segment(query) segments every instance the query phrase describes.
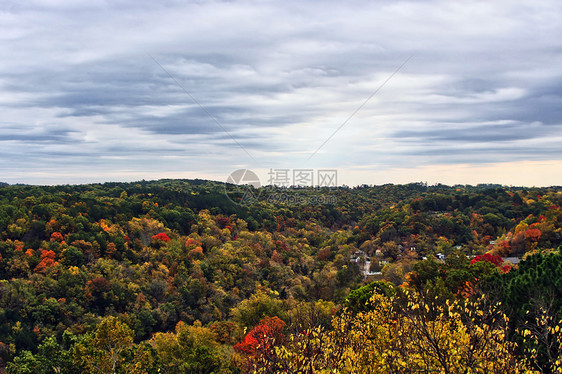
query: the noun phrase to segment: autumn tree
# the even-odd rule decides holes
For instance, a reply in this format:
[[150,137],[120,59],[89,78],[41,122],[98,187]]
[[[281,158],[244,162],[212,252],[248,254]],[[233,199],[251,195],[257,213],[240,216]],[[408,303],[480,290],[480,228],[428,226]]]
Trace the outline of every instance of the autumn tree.
[[[525,338],[526,343],[523,348],[528,354],[532,354],[534,367],[545,373],[556,372],[549,369],[554,362],[560,358],[560,349],[556,342],[559,337],[559,331],[554,332],[562,318],[562,246],[557,250],[533,254],[522,261],[517,268],[512,270],[508,274],[497,275],[489,279],[486,283],[486,292],[497,300],[501,300],[504,309],[509,318],[514,339],[521,340]],[[524,336],[523,331],[527,331]]]
[[142,218],[134,218],[128,222],[128,227],[130,232],[140,238],[142,245],[146,246],[150,244],[152,237],[163,231],[165,227],[162,223],[156,220],[151,218],[144,217]]
[[99,325],[95,331],[82,342],[75,345],[73,349],[73,356],[76,363],[85,366],[90,373],[109,374],[113,374],[125,372],[148,373],[151,365],[151,356],[146,353],[142,346],[133,347],[133,331],[124,323],[115,317],[106,317]]
[[234,346],[235,351],[240,353],[242,357],[241,367],[248,372],[264,372],[271,373],[276,372],[280,368],[275,347],[283,343],[285,337],[283,333],[286,323],[277,317],[265,317],[244,337],[242,341]]
[[161,333],[156,333],[149,342],[156,352],[158,365],[163,373],[176,374],[190,373],[197,374],[208,374],[217,373],[223,368],[227,368],[229,364],[227,357],[222,356],[220,345],[217,343],[215,335],[210,329],[202,326],[200,322],[196,321],[194,325],[191,326],[181,322],[177,324],[175,332]]
[[55,253],[51,250],[43,250],[41,253],[40,260],[39,264],[34,268],[35,272],[37,272],[41,273],[46,271],[47,269],[52,267],[58,264],[59,263],[55,261]]
[[234,321],[238,323],[241,327],[250,329],[257,325],[265,317],[272,317],[279,316],[283,317],[284,313],[283,306],[283,302],[275,295],[271,295],[264,292],[257,292],[248,299],[241,301],[236,307],[232,309],[231,313]]
[[[368,311],[352,314],[345,312],[333,320],[333,330],[315,329],[290,336],[287,344],[277,346],[271,361],[285,372],[316,373],[407,373],[411,372],[466,373],[524,373],[528,368],[514,354],[515,345],[507,340],[507,319],[495,305],[490,305],[484,297],[473,301],[460,300],[435,305],[415,291],[401,290],[394,297],[376,293],[372,297]],[[255,368],[254,373],[261,372]]]

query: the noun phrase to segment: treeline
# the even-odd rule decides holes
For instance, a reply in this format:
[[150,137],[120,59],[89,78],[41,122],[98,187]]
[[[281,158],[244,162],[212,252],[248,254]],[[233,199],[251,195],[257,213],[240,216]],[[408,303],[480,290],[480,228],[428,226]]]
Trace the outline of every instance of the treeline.
[[[422,184],[370,186],[351,188],[283,190],[303,196],[328,195],[334,197],[335,204],[272,204],[262,200],[247,206],[231,202],[235,187],[209,181],[163,180],[69,186],[2,186],[0,192],[0,360],[10,373],[106,372],[235,373],[266,367],[269,372],[294,372],[293,361],[306,362],[314,357],[289,359],[302,350],[305,337],[321,335],[328,348],[309,348],[324,355],[318,366],[349,360],[362,353],[351,346],[329,339],[360,333],[352,327],[358,313],[375,313],[368,303],[374,293],[388,313],[403,310],[394,319],[406,318],[409,302],[421,303],[431,294],[436,308],[446,302],[457,303],[484,295],[487,302],[502,302],[502,340],[491,348],[506,352],[505,362],[546,367],[554,351],[526,348],[543,346],[532,337],[545,336],[527,328],[546,307],[550,327],[558,326],[559,304],[536,307],[561,289],[562,275],[557,252],[562,236],[561,188],[510,188],[498,186],[429,186]],[[365,260],[389,283],[360,288],[374,279],[364,276]],[[414,317],[437,324],[451,323],[434,317],[442,312],[437,309]],[[467,319],[463,307],[473,312],[484,308],[474,303],[469,306],[458,304],[454,318]],[[516,269],[500,258],[531,256]],[[526,287],[543,293],[517,296]],[[406,349],[397,361],[415,355]],[[338,329],[342,322],[348,323],[345,334]],[[555,283],[544,284],[543,273]],[[467,332],[466,339],[477,339]]]

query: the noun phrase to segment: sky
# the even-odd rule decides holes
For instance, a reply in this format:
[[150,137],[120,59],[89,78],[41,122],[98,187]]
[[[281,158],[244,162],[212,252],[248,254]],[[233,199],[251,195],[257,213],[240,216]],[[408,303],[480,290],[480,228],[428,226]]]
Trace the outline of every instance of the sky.
[[452,184],[495,183],[520,186],[562,186],[562,2],[557,0],[509,1],[408,0],[404,1],[284,1],[3,0],[0,4],[0,182],[36,184],[65,184],[169,178],[197,178],[224,181],[237,169],[252,169],[264,185],[271,170],[336,170],[338,184],[350,185],[421,182]]

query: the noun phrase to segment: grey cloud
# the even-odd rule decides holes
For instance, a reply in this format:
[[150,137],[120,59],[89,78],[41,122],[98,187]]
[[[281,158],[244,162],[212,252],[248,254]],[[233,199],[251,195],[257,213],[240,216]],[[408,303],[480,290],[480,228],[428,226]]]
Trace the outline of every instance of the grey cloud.
[[[518,5],[506,0],[490,3],[446,1],[359,2],[211,2],[85,1],[69,3],[37,0],[28,2],[3,1],[1,8],[7,31],[2,37],[0,71],[0,107],[5,117],[0,124],[0,142],[7,147],[0,155],[3,164],[29,166],[43,157],[36,170],[48,169],[51,162],[96,163],[115,157],[111,164],[143,174],[142,165],[127,158],[151,154],[154,166],[159,163],[205,173],[207,169],[220,170],[240,163],[245,154],[221,126],[252,154],[274,164],[293,163],[305,158],[312,146],[321,144],[411,53],[414,57],[315,157],[313,162],[358,165],[375,158],[391,168],[405,165],[545,159],[561,160],[560,151],[552,144],[562,132],[562,74],[560,56],[562,42],[553,36],[562,34],[562,6],[556,1],[540,1]],[[219,123],[220,127],[149,57],[154,56]],[[34,146],[33,153],[22,150]]]
[[476,125],[468,127],[462,123],[458,129],[459,124],[449,123],[441,123],[434,126],[430,129],[414,131],[410,130],[396,132],[392,135],[396,138],[413,142],[443,142],[441,141],[468,143],[499,143],[527,139],[535,139],[562,134],[562,125],[548,127],[534,124],[513,123]]

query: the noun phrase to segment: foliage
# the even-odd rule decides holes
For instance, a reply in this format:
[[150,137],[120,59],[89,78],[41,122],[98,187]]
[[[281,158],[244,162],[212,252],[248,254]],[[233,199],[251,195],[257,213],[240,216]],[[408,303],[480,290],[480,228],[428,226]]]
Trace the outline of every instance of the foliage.
[[385,296],[391,296],[395,293],[395,289],[390,283],[382,281],[375,281],[357,289],[351,291],[347,297],[346,297],[344,305],[351,311],[356,312],[364,311],[369,309],[369,301],[373,296],[375,294],[381,294]]
[[[559,320],[559,282],[558,259],[546,253],[560,245],[562,234],[562,191],[557,187],[525,189],[493,185],[453,187],[421,184],[344,187],[336,189],[304,189],[278,191],[312,197],[320,194],[333,196],[336,204],[308,204],[292,205],[281,202],[261,202],[246,206],[233,204],[223,192],[234,186],[203,180],[162,180],[66,186],[3,186],[0,190],[0,368],[14,373],[131,372],[236,372],[235,364],[247,362],[233,348],[266,317],[278,318],[286,324],[268,355],[286,346],[287,352],[300,347],[326,367],[338,362],[340,351],[323,356],[314,346],[332,342],[321,337],[334,331],[333,322],[374,312],[365,302],[374,295],[395,300],[393,283],[425,295],[431,308],[484,293],[501,301],[510,320],[508,338],[520,343],[520,351],[544,366],[550,352],[533,338],[539,314],[539,305],[547,305],[551,321]],[[492,262],[480,259],[527,255],[528,259],[505,274]],[[517,331],[531,331],[525,345]],[[530,253],[542,253],[539,261]],[[382,275],[367,272],[382,270]]]
[[559,341],[560,337],[559,330],[562,326],[559,322],[562,318],[562,256],[560,247],[557,251],[532,254],[520,263],[519,267],[502,276],[496,276],[489,279],[486,285],[486,291],[498,300],[502,300],[504,308],[510,319],[513,331],[519,331],[515,338],[526,342],[525,351],[532,356],[532,362],[542,373],[558,372],[551,368],[558,358],[560,351]]
[[277,317],[265,317],[246,335],[242,341],[234,346],[235,351],[242,353],[243,357],[241,365],[246,372],[255,371],[276,372],[279,368],[276,364],[276,356],[275,347],[283,343],[284,339],[283,331],[286,323]]
[[94,333],[73,347],[73,354],[75,363],[86,368],[88,372],[101,374],[128,371],[126,367],[131,365],[126,360],[126,354],[133,346],[133,331],[125,324],[114,317],[108,317],[101,322]]
[[[395,373],[418,372],[456,373],[519,373],[528,372],[526,364],[514,355],[515,345],[507,340],[507,318],[493,305],[489,305],[484,298],[471,301],[459,301],[438,305],[428,303],[424,296],[414,292],[402,290],[395,296],[387,296],[377,293],[372,297],[369,311],[356,314],[345,313],[335,319],[331,331],[314,330],[290,337],[289,344],[278,347],[274,359],[281,372],[332,373]],[[263,372],[258,369],[253,373]]]
[[195,323],[193,327],[180,322],[176,327],[175,333],[156,333],[148,343],[154,348],[159,366],[162,372],[171,374],[176,373],[210,374],[220,372],[221,368],[226,368],[229,363],[221,361],[221,354],[220,345],[218,344],[212,331],[204,327],[199,323]]

